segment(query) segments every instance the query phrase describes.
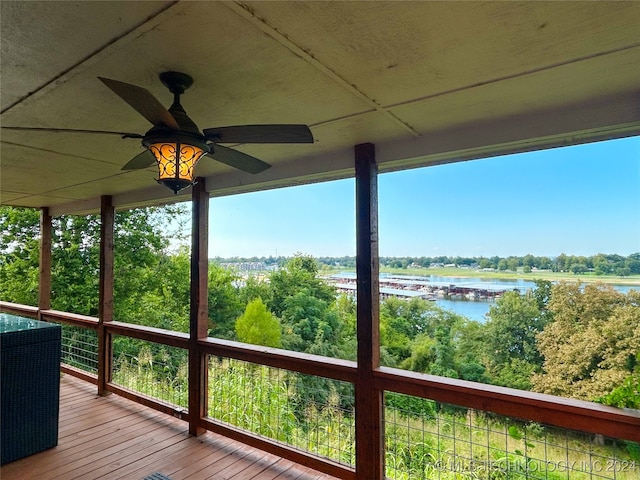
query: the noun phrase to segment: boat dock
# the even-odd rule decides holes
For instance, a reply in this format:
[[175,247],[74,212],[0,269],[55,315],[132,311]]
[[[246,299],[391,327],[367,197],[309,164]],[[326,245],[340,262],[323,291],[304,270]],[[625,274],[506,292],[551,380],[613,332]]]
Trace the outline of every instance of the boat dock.
[[[386,276],[379,279],[380,294],[383,299],[388,297],[407,298],[420,298],[433,301],[440,299],[483,301],[493,301],[508,291],[517,291],[524,294],[525,288],[516,286],[507,286],[503,284],[470,280],[458,283],[431,281],[427,279],[420,280],[415,277],[407,278],[396,276]],[[338,274],[328,277],[329,282],[340,292],[355,296],[356,282],[355,274],[347,274]]]

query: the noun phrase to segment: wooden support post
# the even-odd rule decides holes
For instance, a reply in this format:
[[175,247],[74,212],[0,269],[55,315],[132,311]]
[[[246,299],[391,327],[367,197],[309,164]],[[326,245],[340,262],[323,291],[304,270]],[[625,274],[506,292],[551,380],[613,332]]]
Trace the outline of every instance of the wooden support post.
[[357,367],[358,377],[355,385],[356,465],[356,475],[359,480],[381,480],[385,478],[384,455],[383,412],[383,393],[374,387],[373,371],[379,367],[379,281],[377,168],[374,145],[368,143],[355,146],[356,208],[356,246],[357,294]]
[[105,329],[105,324],[113,320],[114,261],[114,232],[115,210],[112,204],[112,196],[102,196],[101,201],[100,267],[99,292],[98,352],[98,394],[103,396],[109,393],[106,389],[107,384],[111,381],[112,371],[112,346],[111,337]]
[[195,436],[204,433],[205,429],[200,425],[200,419],[207,415],[207,367],[206,358],[198,346],[198,340],[206,338],[208,334],[208,211],[209,199],[204,179],[199,177],[193,187],[192,198],[192,240],[191,263],[190,308],[189,376],[189,433]]
[[40,310],[47,310],[51,308],[51,255],[52,233],[52,219],[49,213],[49,209],[45,207],[41,209],[40,220],[40,235],[39,278],[39,285],[38,306]]

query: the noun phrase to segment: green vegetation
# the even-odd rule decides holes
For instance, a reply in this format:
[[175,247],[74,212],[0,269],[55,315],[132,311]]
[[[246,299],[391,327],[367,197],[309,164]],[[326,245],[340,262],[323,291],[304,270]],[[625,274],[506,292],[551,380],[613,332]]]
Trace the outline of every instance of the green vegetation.
[[[431,275],[447,277],[502,279],[522,279],[531,281],[542,280],[551,281],[555,282],[560,281],[593,283],[593,282],[618,285],[640,285],[640,275],[636,274],[632,274],[624,277],[615,275],[599,276],[592,272],[576,274],[569,272],[556,272],[549,270],[532,271],[527,273],[522,268],[515,271],[485,271],[454,267],[441,267],[424,269],[420,268],[411,268],[403,269],[383,267],[380,272],[387,273],[405,275]],[[345,269],[332,269],[330,271],[342,271]]]
[[281,347],[281,329],[280,322],[272,313],[268,311],[262,300],[258,297],[247,304],[244,314],[237,319],[235,326],[238,338],[242,342],[267,346],[272,347]]
[[[492,308],[484,325],[420,300],[387,299],[379,308],[382,364],[421,372],[638,408],[640,377],[640,293],[633,291],[623,294],[603,284],[575,282],[584,275],[612,280],[622,267],[637,277],[635,256],[562,257],[563,272],[535,272],[536,258],[511,259],[503,271],[497,258],[495,274],[505,279],[511,266],[516,270],[532,269],[531,274],[563,276],[573,281],[553,284],[537,277],[537,289],[524,295],[508,291]],[[582,455],[640,461],[637,444],[593,446],[589,440],[552,431],[417,398],[388,393],[386,400],[387,467],[392,478],[556,478],[557,471],[538,477],[525,470],[530,459],[552,463],[567,459],[569,442],[572,460],[582,461]],[[287,260],[271,259],[281,268],[246,278],[211,261],[209,275],[209,335],[350,360],[356,357],[355,302],[351,297],[339,296],[321,277],[329,268],[348,268],[347,257],[331,267],[305,254]],[[353,462],[353,392],[350,384],[223,359],[210,359],[210,416],[348,464]],[[114,319],[185,332],[189,323],[189,257],[187,249],[170,250],[164,222],[180,213],[181,206],[135,210],[116,214]],[[52,264],[52,304],[55,309],[97,316],[99,220],[94,216],[54,218]],[[179,406],[186,406],[186,351],[124,337],[114,338],[114,382]],[[38,244],[37,237],[38,214],[34,210],[0,207],[0,290],[3,300],[35,305],[37,301]],[[88,358],[96,338],[71,329],[66,334],[64,358],[79,368],[95,369],[95,358]],[[489,275],[469,268],[425,269],[421,266],[416,272],[468,274]],[[385,266],[407,273],[414,262],[402,258],[399,265],[386,258]],[[584,273],[574,265],[584,265],[593,272]],[[548,443],[563,444],[563,448],[547,447]],[[513,467],[504,471],[499,462]],[[583,478],[574,471],[569,478]]]

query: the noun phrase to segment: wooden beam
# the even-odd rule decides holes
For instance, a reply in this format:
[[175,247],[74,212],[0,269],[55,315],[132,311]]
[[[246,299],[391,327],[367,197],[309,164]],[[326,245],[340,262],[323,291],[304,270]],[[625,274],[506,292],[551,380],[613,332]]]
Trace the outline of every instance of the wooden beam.
[[49,213],[49,208],[43,207],[40,213],[40,234],[39,275],[39,285],[38,306],[40,310],[47,310],[51,308],[51,254],[52,232],[52,218]]
[[192,238],[191,261],[190,310],[189,367],[189,434],[196,436],[205,432],[200,420],[207,415],[207,374],[206,355],[199,349],[198,340],[207,338],[208,332],[208,212],[209,198],[204,179],[198,179],[193,187],[192,196]]
[[379,367],[379,284],[377,168],[374,145],[368,143],[355,146],[356,208],[356,247],[357,297],[357,379],[355,385],[356,465],[356,474],[358,479],[367,480],[381,480],[385,477],[384,456],[384,437],[382,424],[383,414],[383,392],[375,387],[374,370]]
[[114,233],[115,211],[110,196],[101,196],[101,214],[99,292],[98,350],[98,394],[103,396],[108,394],[107,385],[111,380],[112,370],[112,351],[111,336],[105,328],[104,324],[113,321],[114,260]]

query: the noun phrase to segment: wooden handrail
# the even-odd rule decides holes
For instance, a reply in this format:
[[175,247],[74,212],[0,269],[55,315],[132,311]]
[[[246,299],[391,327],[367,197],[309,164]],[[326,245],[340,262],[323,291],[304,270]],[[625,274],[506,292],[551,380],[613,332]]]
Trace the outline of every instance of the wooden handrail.
[[615,438],[636,441],[640,441],[640,410],[622,409],[585,401],[455,379],[424,374],[386,367],[381,367],[374,372],[375,384],[382,390],[391,391],[416,396],[450,404],[565,428],[609,436]]
[[202,353],[214,356],[221,356],[287,370],[312,375],[348,382],[355,383],[357,371],[355,362],[310,354],[236,342],[208,337],[198,342]]
[[10,314],[21,315],[28,318],[32,318],[37,319],[39,310],[38,307],[23,305],[4,301],[0,301],[0,312]]
[[71,313],[54,310],[40,310],[40,320],[52,322],[58,322],[90,329],[98,329],[98,319],[94,317]]
[[186,349],[188,348],[189,335],[185,333],[128,323],[114,321],[105,324],[105,328],[108,333],[112,335],[121,335],[160,344]]

